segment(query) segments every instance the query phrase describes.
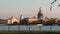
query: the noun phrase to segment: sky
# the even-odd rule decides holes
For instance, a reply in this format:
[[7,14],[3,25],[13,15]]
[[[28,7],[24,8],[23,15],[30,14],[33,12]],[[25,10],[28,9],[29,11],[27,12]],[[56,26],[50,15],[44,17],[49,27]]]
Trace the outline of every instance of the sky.
[[60,16],[60,7],[57,6],[60,4],[60,0],[57,0],[52,6],[53,8],[51,12],[50,9],[50,3],[54,1],[55,0],[0,0],[0,18],[7,18],[14,17],[19,19],[19,18],[21,14],[25,17],[29,17],[32,18],[34,16],[38,17],[37,16],[38,11],[39,13],[39,8],[43,9],[42,10],[42,14],[43,12],[44,18],[46,16],[50,18],[60,18],[59,14]]

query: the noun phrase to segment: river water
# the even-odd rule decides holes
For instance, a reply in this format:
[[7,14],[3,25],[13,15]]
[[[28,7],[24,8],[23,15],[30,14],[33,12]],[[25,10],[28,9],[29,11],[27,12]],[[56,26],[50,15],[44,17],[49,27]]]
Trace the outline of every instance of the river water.
[[0,30],[9,30],[7,29],[12,30],[60,30],[60,26],[25,26],[21,25],[23,26],[0,26]]

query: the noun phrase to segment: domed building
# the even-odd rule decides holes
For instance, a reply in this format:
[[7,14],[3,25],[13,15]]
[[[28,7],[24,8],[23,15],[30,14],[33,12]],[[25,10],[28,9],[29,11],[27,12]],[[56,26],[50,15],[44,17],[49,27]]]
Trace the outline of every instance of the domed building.
[[43,14],[41,8],[40,8],[38,13],[37,16],[38,19],[42,19],[43,18]]

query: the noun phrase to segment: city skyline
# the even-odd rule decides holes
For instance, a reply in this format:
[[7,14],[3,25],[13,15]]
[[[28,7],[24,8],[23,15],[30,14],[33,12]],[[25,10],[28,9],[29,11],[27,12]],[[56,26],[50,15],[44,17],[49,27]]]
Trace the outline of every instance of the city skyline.
[[38,17],[37,16],[38,11],[39,13],[39,8],[41,8],[45,18],[45,16],[46,16],[50,18],[52,17],[55,18],[59,18],[60,16],[59,17],[60,11],[59,13],[60,9],[59,11],[60,7],[57,6],[60,4],[60,0],[56,0],[58,1],[56,2],[52,5],[53,8],[51,12],[49,8],[50,8],[50,3],[54,1],[55,0],[0,0],[0,18],[9,18],[13,16],[13,17],[18,18],[19,18],[22,13],[24,17],[31,17],[32,18],[34,16]]

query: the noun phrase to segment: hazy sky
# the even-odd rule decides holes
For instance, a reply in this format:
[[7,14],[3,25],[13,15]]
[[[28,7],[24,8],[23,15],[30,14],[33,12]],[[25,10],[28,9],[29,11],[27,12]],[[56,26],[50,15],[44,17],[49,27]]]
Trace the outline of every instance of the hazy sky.
[[0,18],[9,18],[13,16],[14,17],[19,18],[22,13],[24,17],[30,17],[37,16],[37,14],[39,10],[40,6],[42,9],[43,14],[44,12],[44,16],[50,17],[54,17],[54,18],[58,17],[59,19],[60,15],[60,7],[57,6],[60,4],[60,0],[56,0],[58,1],[54,3],[53,6],[53,10],[51,11],[49,10],[50,4],[50,3],[54,1],[55,0],[0,0]]

